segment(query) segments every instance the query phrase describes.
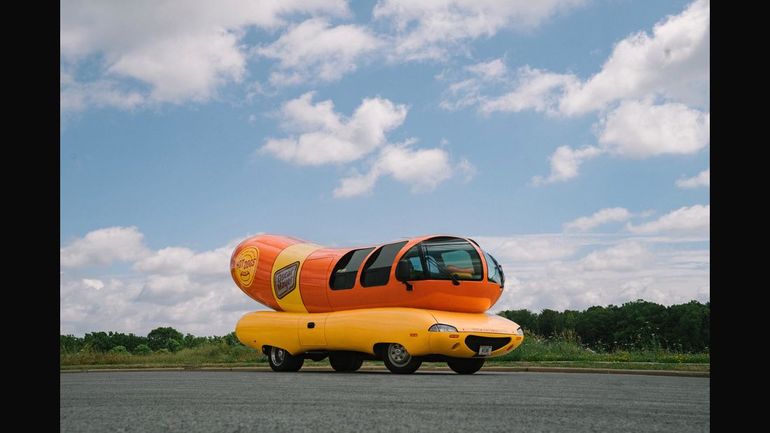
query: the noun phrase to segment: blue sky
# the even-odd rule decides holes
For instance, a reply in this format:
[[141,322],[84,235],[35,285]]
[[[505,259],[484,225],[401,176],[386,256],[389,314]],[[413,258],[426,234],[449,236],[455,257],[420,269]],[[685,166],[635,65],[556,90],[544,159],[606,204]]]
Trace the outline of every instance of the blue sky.
[[198,334],[229,333],[241,313],[259,308],[230,282],[227,261],[233,245],[246,236],[261,232],[286,234],[329,245],[359,245],[430,233],[449,233],[474,237],[504,264],[509,279],[505,294],[493,311],[508,308],[581,308],[642,298],[666,304],[709,299],[709,2],[552,0],[543,2],[473,1],[426,2],[317,0],[279,3],[228,1],[213,6],[207,2],[61,2],[61,332],[78,334],[103,329],[142,333],[162,324]]

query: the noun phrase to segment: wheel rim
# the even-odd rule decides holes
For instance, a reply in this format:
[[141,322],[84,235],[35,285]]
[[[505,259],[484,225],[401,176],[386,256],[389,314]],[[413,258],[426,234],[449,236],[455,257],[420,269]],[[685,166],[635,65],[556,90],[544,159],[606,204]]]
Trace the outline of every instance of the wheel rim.
[[397,343],[394,343],[389,345],[388,352],[388,358],[392,364],[398,367],[403,367],[407,365],[411,360],[411,356],[403,346]]
[[271,359],[274,365],[280,365],[284,362],[285,358],[285,350],[273,347],[272,346],[270,354],[271,358]]

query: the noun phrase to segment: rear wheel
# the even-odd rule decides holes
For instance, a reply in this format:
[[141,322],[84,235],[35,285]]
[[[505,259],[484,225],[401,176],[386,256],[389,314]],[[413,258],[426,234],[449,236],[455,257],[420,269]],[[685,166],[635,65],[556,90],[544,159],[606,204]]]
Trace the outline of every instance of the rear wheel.
[[357,370],[361,367],[363,360],[361,356],[355,353],[345,352],[337,352],[329,354],[329,360],[332,368],[338,372],[352,372]]
[[385,347],[384,362],[386,366],[392,373],[401,374],[410,374],[416,371],[421,366],[422,361],[410,355],[405,347],[397,343],[390,343]]
[[485,362],[485,358],[472,358],[466,359],[462,358],[458,358],[447,361],[448,366],[454,371],[459,374],[473,374],[481,369]]
[[301,369],[304,362],[304,358],[300,356],[294,356],[284,349],[270,346],[267,355],[269,364],[272,370],[279,372],[295,372]]

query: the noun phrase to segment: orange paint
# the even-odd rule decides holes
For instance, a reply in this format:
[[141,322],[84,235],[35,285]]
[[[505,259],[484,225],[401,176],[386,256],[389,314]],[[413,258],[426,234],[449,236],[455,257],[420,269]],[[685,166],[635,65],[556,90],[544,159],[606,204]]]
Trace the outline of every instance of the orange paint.
[[[396,264],[409,249],[421,242],[434,238],[445,237],[433,235],[408,239],[392,261],[387,284],[363,287],[361,274],[369,259],[383,244],[375,245],[358,267],[353,287],[349,289],[332,290],[330,283],[335,266],[346,253],[360,248],[325,248],[312,245],[302,247],[310,253],[297,258],[299,263],[295,289],[300,293],[295,299],[303,304],[308,313],[315,313],[378,307],[407,307],[471,313],[482,313],[491,308],[501,295],[502,289],[499,284],[488,280],[488,263],[483,251],[466,238],[454,237],[457,241],[465,241],[475,249],[480,259],[482,268],[482,279],[478,281],[462,279],[457,286],[450,280],[427,279],[410,281],[413,290],[407,290],[407,286],[395,278]],[[295,238],[272,235],[259,235],[247,239],[237,246],[231,258],[231,275],[236,284],[251,298],[272,309],[283,312],[276,295],[273,289],[277,277],[280,288],[286,285],[286,271],[277,275],[273,267],[277,257],[288,247],[306,242]],[[463,279],[474,270],[446,267]],[[251,260],[256,259],[256,266]]]

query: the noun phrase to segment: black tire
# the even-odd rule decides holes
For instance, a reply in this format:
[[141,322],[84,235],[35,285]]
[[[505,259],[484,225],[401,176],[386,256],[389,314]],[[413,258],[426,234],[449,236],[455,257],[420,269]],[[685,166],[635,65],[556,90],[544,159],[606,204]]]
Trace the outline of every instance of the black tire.
[[332,368],[338,372],[353,372],[357,370],[362,366],[363,359],[359,354],[348,352],[335,352],[329,354],[329,361]]
[[385,365],[392,373],[401,374],[409,374],[413,373],[421,366],[422,360],[412,357],[403,346],[397,343],[391,343],[385,346],[383,357]]
[[304,363],[304,358],[300,356],[294,356],[284,349],[271,346],[267,351],[267,356],[269,364],[272,370],[278,372],[295,372],[299,370]]
[[458,358],[447,361],[448,366],[454,371],[459,374],[473,374],[481,369],[485,362],[484,358]]

